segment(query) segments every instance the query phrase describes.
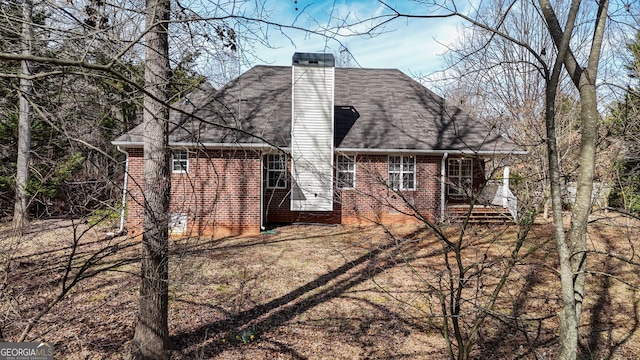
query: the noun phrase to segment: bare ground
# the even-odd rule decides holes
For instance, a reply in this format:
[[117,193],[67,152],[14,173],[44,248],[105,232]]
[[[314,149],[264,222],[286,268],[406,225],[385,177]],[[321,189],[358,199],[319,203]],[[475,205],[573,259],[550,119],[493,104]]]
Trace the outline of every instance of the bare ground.
[[[439,294],[447,294],[449,277],[441,243],[426,229],[405,226],[384,230],[379,227],[293,225],[275,229],[274,234],[220,239],[191,238],[171,241],[169,325],[174,359],[437,359],[446,357]],[[34,223],[24,236],[14,236],[7,224],[0,228],[0,247],[3,257],[0,330],[7,341],[16,341],[30,321],[34,324],[26,340],[54,342],[56,359],[124,359],[137,316],[139,242],[125,237],[105,238],[105,229],[66,221],[42,221]],[[485,305],[508,259],[518,230],[516,226],[471,227],[465,231],[463,261],[476,276],[468,280],[461,318],[463,326],[471,323],[481,313],[488,313],[472,355],[479,359],[555,359],[557,344],[557,312],[560,306],[554,246],[550,224],[542,222],[532,227],[521,255],[529,254],[514,268],[493,310]],[[599,214],[592,223],[588,242],[595,252],[589,258],[590,274],[582,322],[581,354],[584,359],[635,359],[640,352],[638,275],[640,267],[597,253],[606,252],[639,262],[635,250],[640,226],[636,222],[609,214]],[[74,286],[40,319],[33,321],[69,284]],[[445,230],[449,238],[456,238],[460,230],[453,226]],[[83,277],[76,285],[72,282],[76,275]]]

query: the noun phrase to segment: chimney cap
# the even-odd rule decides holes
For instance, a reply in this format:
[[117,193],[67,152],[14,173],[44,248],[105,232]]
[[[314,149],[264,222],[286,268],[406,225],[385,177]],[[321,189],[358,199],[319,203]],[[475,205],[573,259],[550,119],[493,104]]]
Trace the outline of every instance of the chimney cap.
[[335,67],[335,59],[333,55],[328,53],[303,53],[297,52],[293,54],[292,63],[294,65],[320,66],[326,66]]

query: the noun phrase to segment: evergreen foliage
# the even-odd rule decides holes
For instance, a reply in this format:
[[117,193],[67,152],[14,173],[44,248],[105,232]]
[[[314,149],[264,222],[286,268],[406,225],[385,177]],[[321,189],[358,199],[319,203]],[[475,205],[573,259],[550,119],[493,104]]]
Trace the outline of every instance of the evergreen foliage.
[[629,77],[633,80],[633,84],[628,86],[624,99],[614,104],[610,116],[607,120],[611,133],[617,140],[621,149],[621,154],[614,169],[617,175],[610,201],[610,205],[640,215],[640,82],[640,32],[638,32],[633,42],[626,45],[632,57],[626,67],[629,72]]

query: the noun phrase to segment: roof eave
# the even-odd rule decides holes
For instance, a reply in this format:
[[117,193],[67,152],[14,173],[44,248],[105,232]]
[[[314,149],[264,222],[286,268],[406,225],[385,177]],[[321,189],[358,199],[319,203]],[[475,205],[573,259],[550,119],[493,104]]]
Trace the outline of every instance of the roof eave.
[[[348,154],[405,154],[428,155],[440,155],[449,154],[489,156],[518,155],[527,155],[529,152],[522,150],[486,150],[476,151],[469,149],[462,150],[458,149],[445,149],[441,150],[427,149],[371,148],[340,148],[335,148],[336,152]],[[170,147],[196,148],[223,149],[236,148],[262,150],[277,150],[288,151],[290,147],[279,147],[264,143],[209,143],[205,142],[199,143],[169,142]],[[111,145],[129,148],[138,148],[143,147],[143,142],[131,141],[112,141]]]
[[[279,147],[264,143],[215,143],[201,142],[197,143],[175,142],[168,142],[168,147],[197,148],[209,148],[214,149],[219,148],[236,148],[262,150],[274,150],[272,149],[289,150],[285,147]],[[111,144],[115,146],[130,148],[138,148],[143,147],[144,143],[140,141],[112,141]]]
[[486,150],[476,151],[469,149],[462,150],[458,149],[445,149],[441,150],[429,149],[395,149],[391,148],[387,149],[357,148],[336,148],[335,151],[344,153],[353,154],[405,154],[428,155],[458,154],[463,155],[497,156],[504,155],[527,155],[529,152],[522,150],[492,150],[488,151]]

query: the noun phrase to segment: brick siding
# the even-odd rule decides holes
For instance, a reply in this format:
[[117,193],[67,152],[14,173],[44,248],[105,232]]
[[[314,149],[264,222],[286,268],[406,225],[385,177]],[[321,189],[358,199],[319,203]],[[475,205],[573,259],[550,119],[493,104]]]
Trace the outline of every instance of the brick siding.
[[[260,156],[259,152],[236,150],[196,150],[189,153],[189,171],[185,173],[171,173],[171,191],[170,212],[174,214],[187,214],[187,228],[185,233],[172,235],[208,235],[216,237],[260,232]],[[131,177],[129,184],[128,215],[128,231],[135,236],[141,231],[143,218],[142,194],[143,188],[143,158],[141,149],[129,149],[129,173]]]
[[440,204],[440,171],[441,157],[435,156],[416,156],[416,190],[405,190],[397,193],[387,188],[388,160],[388,155],[361,155],[356,157],[356,184],[355,189],[337,189],[334,184],[334,206],[332,212],[302,212],[290,211],[291,169],[290,160],[287,165],[288,169],[287,188],[266,190],[265,197],[266,221],[274,223],[305,222],[340,223],[347,224],[362,224],[376,222],[388,223],[393,222],[418,222],[415,216],[416,210],[422,216],[434,220]]
[[[261,154],[253,151],[231,150],[196,150],[189,153],[189,171],[185,173],[172,173],[172,181],[170,211],[175,214],[187,214],[187,228],[185,233],[172,235],[205,235],[217,237],[241,234],[254,234],[260,232],[260,170],[266,180],[266,169],[261,168]],[[332,212],[302,212],[290,211],[291,169],[289,156],[287,159],[287,189],[264,189],[265,222],[271,223],[313,222],[353,224],[405,222],[417,222],[416,212],[432,221],[437,217],[440,201],[440,166],[442,158],[438,156],[416,156],[416,189],[395,192],[387,188],[388,159],[387,155],[359,155],[356,159],[356,189],[338,189],[334,186],[334,206]],[[129,164],[128,231],[134,236],[139,235],[142,228],[143,216],[143,158],[142,149],[129,149]]]

